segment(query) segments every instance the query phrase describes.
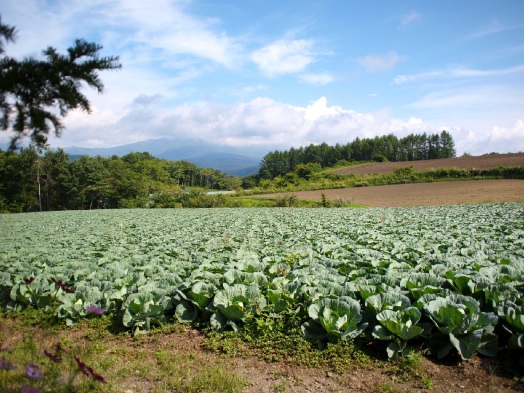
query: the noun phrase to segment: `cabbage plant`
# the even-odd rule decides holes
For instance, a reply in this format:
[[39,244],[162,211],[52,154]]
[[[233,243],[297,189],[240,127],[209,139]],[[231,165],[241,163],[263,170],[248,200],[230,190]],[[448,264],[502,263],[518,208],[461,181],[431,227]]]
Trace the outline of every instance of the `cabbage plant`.
[[211,323],[215,330],[222,331],[229,325],[235,330],[239,330],[239,323],[245,322],[255,314],[265,308],[267,303],[265,298],[256,285],[247,286],[243,284],[238,284],[230,285],[223,283],[224,289],[217,291],[213,299],[212,305],[208,308],[214,312],[211,318]]
[[325,348],[328,342],[332,343],[336,343],[340,340],[347,340],[352,339],[360,335],[369,323],[360,323],[362,319],[360,304],[357,300],[349,297],[341,297],[336,299],[326,298],[321,299],[318,303],[311,304],[308,309],[308,314],[311,319],[305,322],[302,326],[302,331],[306,339],[310,341],[318,341],[319,347]]
[[439,332],[431,337],[430,346],[439,359],[447,355],[454,347],[463,359],[470,359],[476,351],[487,356],[495,356],[498,349],[498,338],[493,332],[499,318],[492,312],[482,312],[478,302],[472,297],[455,294],[446,298],[438,297],[424,306],[424,310]]
[[376,318],[380,325],[376,325],[373,330],[372,337],[382,340],[386,340],[390,342],[387,348],[388,357],[393,359],[399,356],[408,356],[414,352],[414,348],[407,345],[408,341],[421,335],[424,331],[424,327],[417,325],[421,317],[421,313],[419,309],[415,307],[409,307],[404,309],[392,310],[384,310],[377,314]]
[[152,325],[161,325],[166,322],[165,312],[173,308],[172,302],[170,298],[161,293],[149,292],[143,293],[135,293],[130,295],[124,302],[122,306],[123,312],[122,322],[125,327],[133,329],[135,335],[149,332]]

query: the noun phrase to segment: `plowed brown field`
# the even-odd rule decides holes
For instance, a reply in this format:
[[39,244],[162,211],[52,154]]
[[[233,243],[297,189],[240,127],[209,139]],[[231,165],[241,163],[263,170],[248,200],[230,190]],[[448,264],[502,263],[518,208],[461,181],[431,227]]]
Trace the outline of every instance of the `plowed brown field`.
[[[323,192],[328,200],[340,199],[362,205],[376,207],[390,207],[440,205],[472,203],[505,202],[524,202],[524,180],[471,180],[469,181],[459,181],[393,185],[370,187],[335,189],[312,191],[295,192],[291,194],[301,199],[321,200]],[[416,170],[435,168],[474,168],[485,169],[503,166],[524,166],[524,153],[516,153],[514,154],[496,154],[482,156],[420,161],[376,163],[365,164],[337,170],[333,173],[344,174],[392,173],[395,168],[399,168],[412,166]],[[289,193],[259,195],[262,197],[270,197],[289,196]]]
[[[483,180],[473,181],[460,181],[414,184],[393,185],[370,187],[335,189],[313,191],[295,192],[291,194],[301,199],[321,200],[323,192],[330,201],[340,199],[362,205],[374,207],[392,207],[459,204],[472,203],[519,202],[524,202],[524,180]],[[290,192],[280,194],[273,194],[261,195],[261,197],[269,197],[290,196]]]
[[524,153],[515,153],[511,154],[496,154],[480,156],[463,157],[443,159],[396,162],[372,163],[354,166],[333,171],[333,173],[340,174],[353,174],[386,173],[393,172],[395,168],[401,168],[413,166],[414,170],[420,170],[436,168],[474,168],[483,169],[494,168],[502,166],[520,166],[524,165]]

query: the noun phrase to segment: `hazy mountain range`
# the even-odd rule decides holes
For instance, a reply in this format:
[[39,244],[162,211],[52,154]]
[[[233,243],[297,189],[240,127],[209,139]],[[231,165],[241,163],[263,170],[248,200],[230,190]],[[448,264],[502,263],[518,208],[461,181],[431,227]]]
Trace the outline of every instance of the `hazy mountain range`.
[[179,140],[167,138],[160,138],[108,148],[66,147],[62,149],[69,154],[72,159],[82,155],[109,157],[114,155],[122,156],[132,152],[147,152],[156,157],[171,160],[185,160],[203,168],[212,168],[232,175],[243,176],[258,172],[261,160],[270,150],[266,147],[234,147],[209,144],[198,140]]

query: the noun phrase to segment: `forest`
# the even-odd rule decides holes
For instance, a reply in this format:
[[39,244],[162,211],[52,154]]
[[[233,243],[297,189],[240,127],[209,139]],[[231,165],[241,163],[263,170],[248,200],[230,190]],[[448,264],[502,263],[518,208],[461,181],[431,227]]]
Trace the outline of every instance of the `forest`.
[[331,146],[325,143],[317,145],[312,144],[306,147],[292,148],[286,151],[276,151],[268,153],[263,159],[258,175],[259,179],[273,179],[295,170],[297,165],[318,164],[323,168],[332,167],[336,165],[342,166],[357,161],[373,161],[380,162],[389,161],[393,162],[449,158],[455,157],[456,153],[453,138],[447,131],[443,131],[439,134],[412,134],[400,139],[393,134],[372,138],[356,139],[344,145],[338,144]]
[[290,181],[289,177],[313,180],[313,174],[325,168],[366,161],[405,161],[455,157],[454,141],[447,131],[437,134],[409,135],[401,140],[392,134],[371,139],[357,139],[344,145],[330,146],[326,143],[282,151],[270,152],[263,158],[259,173],[241,178],[226,174],[217,170],[200,168],[187,161],[171,161],[157,158],[146,152],[134,152],[121,157],[115,156],[107,158],[83,155],[72,160],[64,150],[44,149],[30,145],[17,152],[0,150],[0,212],[17,212],[127,208],[192,207],[215,207],[224,205],[223,196],[211,196],[201,190],[226,190],[258,188],[267,189],[269,182],[283,188],[282,177]]
[[240,179],[213,169],[202,169],[187,161],[170,161],[156,158],[148,153],[131,153],[122,157],[114,156],[110,158],[83,156],[71,161],[69,155],[61,149],[55,151],[50,149],[42,150],[30,146],[17,152],[0,150],[0,212],[19,212],[150,207],[178,207],[177,200],[187,197],[184,190],[197,187],[203,189],[226,190],[234,189],[240,187]]

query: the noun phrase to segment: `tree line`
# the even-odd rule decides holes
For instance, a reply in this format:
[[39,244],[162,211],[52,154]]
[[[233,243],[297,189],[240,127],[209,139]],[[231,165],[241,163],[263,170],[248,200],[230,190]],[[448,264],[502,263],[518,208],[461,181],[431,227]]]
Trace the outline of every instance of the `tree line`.
[[400,139],[393,134],[372,138],[357,138],[353,141],[344,145],[338,144],[331,146],[325,143],[317,145],[312,144],[306,147],[292,148],[286,151],[276,151],[268,153],[262,160],[258,175],[259,179],[273,179],[295,170],[298,165],[317,164],[324,168],[356,161],[406,161],[448,158],[455,157],[456,152],[452,136],[447,131],[443,131],[439,134],[412,134]]
[[0,211],[9,212],[21,212],[86,209],[149,207],[165,206],[174,200],[188,188],[199,188],[219,190],[228,190],[240,187],[240,179],[213,169],[200,168],[187,161],[172,161],[156,158],[148,153],[131,153],[122,157],[114,156],[107,158],[83,155],[74,160],[69,160],[69,155],[61,149],[55,151],[50,149],[42,150],[32,146],[20,149],[19,153],[0,150]]

